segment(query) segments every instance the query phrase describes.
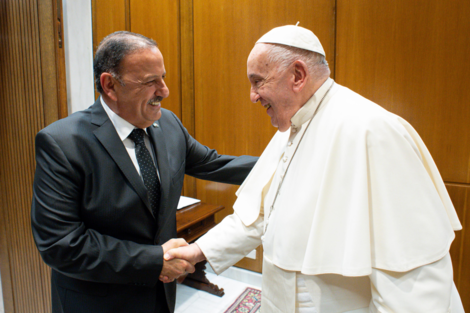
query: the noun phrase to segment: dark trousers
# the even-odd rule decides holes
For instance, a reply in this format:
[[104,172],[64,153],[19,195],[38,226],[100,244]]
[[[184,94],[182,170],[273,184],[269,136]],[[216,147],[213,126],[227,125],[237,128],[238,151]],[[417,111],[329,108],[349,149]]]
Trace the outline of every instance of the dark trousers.
[[125,313],[129,312],[134,313],[170,313],[166,299],[163,284],[159,281],[155,287],[148,287],[128,285],[96,283],[92,282],[82,281],[68,277],[53,270],[51,277],[52,313]]

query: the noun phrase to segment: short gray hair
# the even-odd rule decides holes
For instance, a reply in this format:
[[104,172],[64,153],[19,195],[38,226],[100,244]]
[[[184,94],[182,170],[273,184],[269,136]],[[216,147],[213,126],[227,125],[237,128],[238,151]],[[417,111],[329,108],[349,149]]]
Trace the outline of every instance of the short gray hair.
[[157,43],[153,40],[142,35],[136,33],[125,31],[118,31],[109,35],[102,40],[99,45],[96,52],[93,65],[95,82],[98,93],[102,93],[103,91],[100,81],[101,74],[105,72],[109,73],[119,81],[123,85],[120,74],[120,65],[124,57],[137,51],[143,49],[149,49],[153,47],[158,48]]
[[330,75],[330,71],[328,63],[323,55],[315,52],[289,46],[277,44],[268,44],[267,54],[268,62],[279,65],[278,71],[280,72],[286,69],[290,65],[297,60],[301,60],[306,63],[308,71],[315,81]]

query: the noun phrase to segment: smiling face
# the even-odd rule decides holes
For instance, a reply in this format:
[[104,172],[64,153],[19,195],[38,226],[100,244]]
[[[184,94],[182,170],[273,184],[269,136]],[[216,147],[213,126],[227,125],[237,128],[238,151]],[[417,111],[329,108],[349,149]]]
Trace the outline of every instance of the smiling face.
[[279,71],[279,66],[276,64],[271,64],[268,60],[268,45],[264,44],[256,44],[248,57],[247,66],[247,75],[251,85],[250,98],[253,103],[259,102],[265,108],[267,113],[271,118],[272,125],[278,128],[282,133],[290,127],[292,117],[302,105],[297,105],[293,102],[294,96],[292,88],[295,79],[291,66],[284,70]]
[[114,112],[130,123],[139,128],[147,128],[161,117],[161,100],[169,96],[169,91],[164,81],[166,74],[162,54],[157,48],[153,47],[139,50],[127,56],[121,61],[120,68],[120,75],[122,84],[115,79],[114,90],[116,98],[115,103],[112,108]]

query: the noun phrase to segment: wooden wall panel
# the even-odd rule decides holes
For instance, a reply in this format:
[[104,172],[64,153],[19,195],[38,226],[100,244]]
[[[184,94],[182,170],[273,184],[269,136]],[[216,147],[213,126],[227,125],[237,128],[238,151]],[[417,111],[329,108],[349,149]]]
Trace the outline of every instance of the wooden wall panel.
[[[39,11],[39,16],[51,16],[56,22],[50,25],[49,18],[40,18],[40,28],[44,34],[52,30],[54,31],[54,37],[48,40],[47,45],[52,49],[55,45],[55,60],[50,60],[50,62],[55,61],[55,66],[42,63],[43,77],[45,72],[49,72],[48,74],[51,80],[53,80],[52,75],[56,76],[56,84],[52,85],[57,95],[57,100],[59,104],[57,110],[58,119],[68,116],[67,93],[67,86],[65,60],[65,42],[63,11],[62,1],[53,1],[53,11],[50,13],[49,1],[44,2],[40,2],[38,7]],[[51,105],[48,105],[46,110],[48,117],[46,115],[46,126],[57,119],[56,112],[52,110]],[[44,103],[49,103],[53,106],[57,105],[55,101],[50,101],[44,98]],[[40,54],[43,55],[50,52],[43,49]],[[45,78],[42,82],[49,82],[49,78]],[[44,85],[43,84],[43,89],[49,88]],[[43,47],[47,44],[45,43],[41,45]],[[58,16],[57,17],[54,13],[55,11]],[[43,60],[48,58],[42,58]]]
[[[194,39],[193,28],[194,24],[193,11],[193,0],[180,0],[180,40],[181,62],[181,93],[182,113],[181,120],[188,131],[193,137],[195,134],[195,123],[194,74]],[[195,178],[189,176],[185,176],[183,192],[184,195],[190,197],[197,197],[197,183]]]
[[129,0],[92,0],[92,8],[93,50],[93,56],[98,45],[104,37],[116,31],[126,30],[130,31],[129,10]]
[[337,0],[336,75],[337,82],[350,88],[409,121],[420,134],[432,154],[445,181],[464,228],[462,232],[457,232],[451,251],[453,260],[455,281],[467,310],[470,310],[470,271],[466,265],[470,263],[470,244],[466,227],[468,223],[468,193],[470,186],[470,107],[468,103],[470,91],[466,86],[470,81],[467,74],[470,70],[468,59],[470,52],[470,41],[467,36],[470,31],[470,2],[463,0],[449,2],[420,0],[411,2],[402,0],[388,1],[363,0],[353,2],[345,0]]
[[[246,60],[256,41],[265,33],[275,27],[290,24],[300,21],[300,25],[313,30],[323,43],[329,63],[334,68],[334,0],[290,0],[268,1],[227,0],[209,1],[195,0],[193,4],[194,16],[194,74],[195,96],[195,136],[198,141],[218,150],[219,153],[238,155],[244,154],[260,155],[277,129],[270,124],[270,120],[261,105],[251,103],[249,97],[250,86],[246,74]],[[217,183],[197,181],[197,197],[209,203],[222,204],[227,208],[217,216],[218,222],[226,215],[231,213],[237,187]]]
[[466,311],[470,311],[470,269],[468,265],[470,262],[470,249],[468,248],[470,245],[470,186],[459,184],[447,184],[446,186],[458,214],[463,227],[463,231],[456,232],[456,237],[453,243],[450,251],[454,270],[454,281],[460,293]]
[[445,181],[465,183],[470,183],[469,159],[470,155],[470,107],[468,103],[470,96],[469,80],[470,64],[468,57],[470,53],[470,18],[470,1],[465,0],[449,1],[426,0],[410,1],[403,0],[389,1],[362,0],[357,1],[337,0],[337,11],[336,82],[346,86],[408,120],[420,134],[427,145],[437,164]]
[[[92,18],[93,56],[94,56],[97,48],[102,39],[108,35],[116,31],[130,31],[129,8],[129,0],[92,0]],[[100,96],[95,87],[95,97],[96,99]]]
[[32,238],[30,216],[32,192],[31,188],[35,169],[34,152],[34,138],[37,132],[49,123],[58,118],[62,110],[60,106],[61,93],[57,89],[58,70],[57,63],[59,52],[54,32],[57,31],[57,8],[52,0],[2,1],[0,6],[2,34],[0,48],[0,90],[0,149],[2,153],[0,157],[0,237],[0,265],[4,298],[5,312],[50,312],[50,301],[49,270],[40,257]]
[[130,30],[153,39],[158,43],[159,48],[163,55],[165,67],[167,74],[165,81],[170,91],[170,97],[162,101],[162,107],[170,110],[181,119],[181,99],[180,76],[180,65],[179,6],[179,1],[171,0],[130,0]]

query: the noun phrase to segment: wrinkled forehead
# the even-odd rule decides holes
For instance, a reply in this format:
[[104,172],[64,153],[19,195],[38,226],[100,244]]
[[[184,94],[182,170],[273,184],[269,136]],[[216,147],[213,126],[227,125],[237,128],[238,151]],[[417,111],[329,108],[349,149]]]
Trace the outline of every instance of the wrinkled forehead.
[[268,60],[268,45],[264,44],[256,44],[250,53],[247,60],[247,70],[248,76],[254,72],[258,73],[261,72],[269,72],[272,66]]
[[268,50],[269,45],[262,43],[257,43],[253,48],[249,54],[247,62],[259,61],[259,60],[267,58]]
[[122,72],[132,72],[146,70],[154,70],[156,67],[164,69],[163,57],[159,49],[155,47],[151,47],[137,50],[129,54],[124,58],[122,62],[121,67]]

